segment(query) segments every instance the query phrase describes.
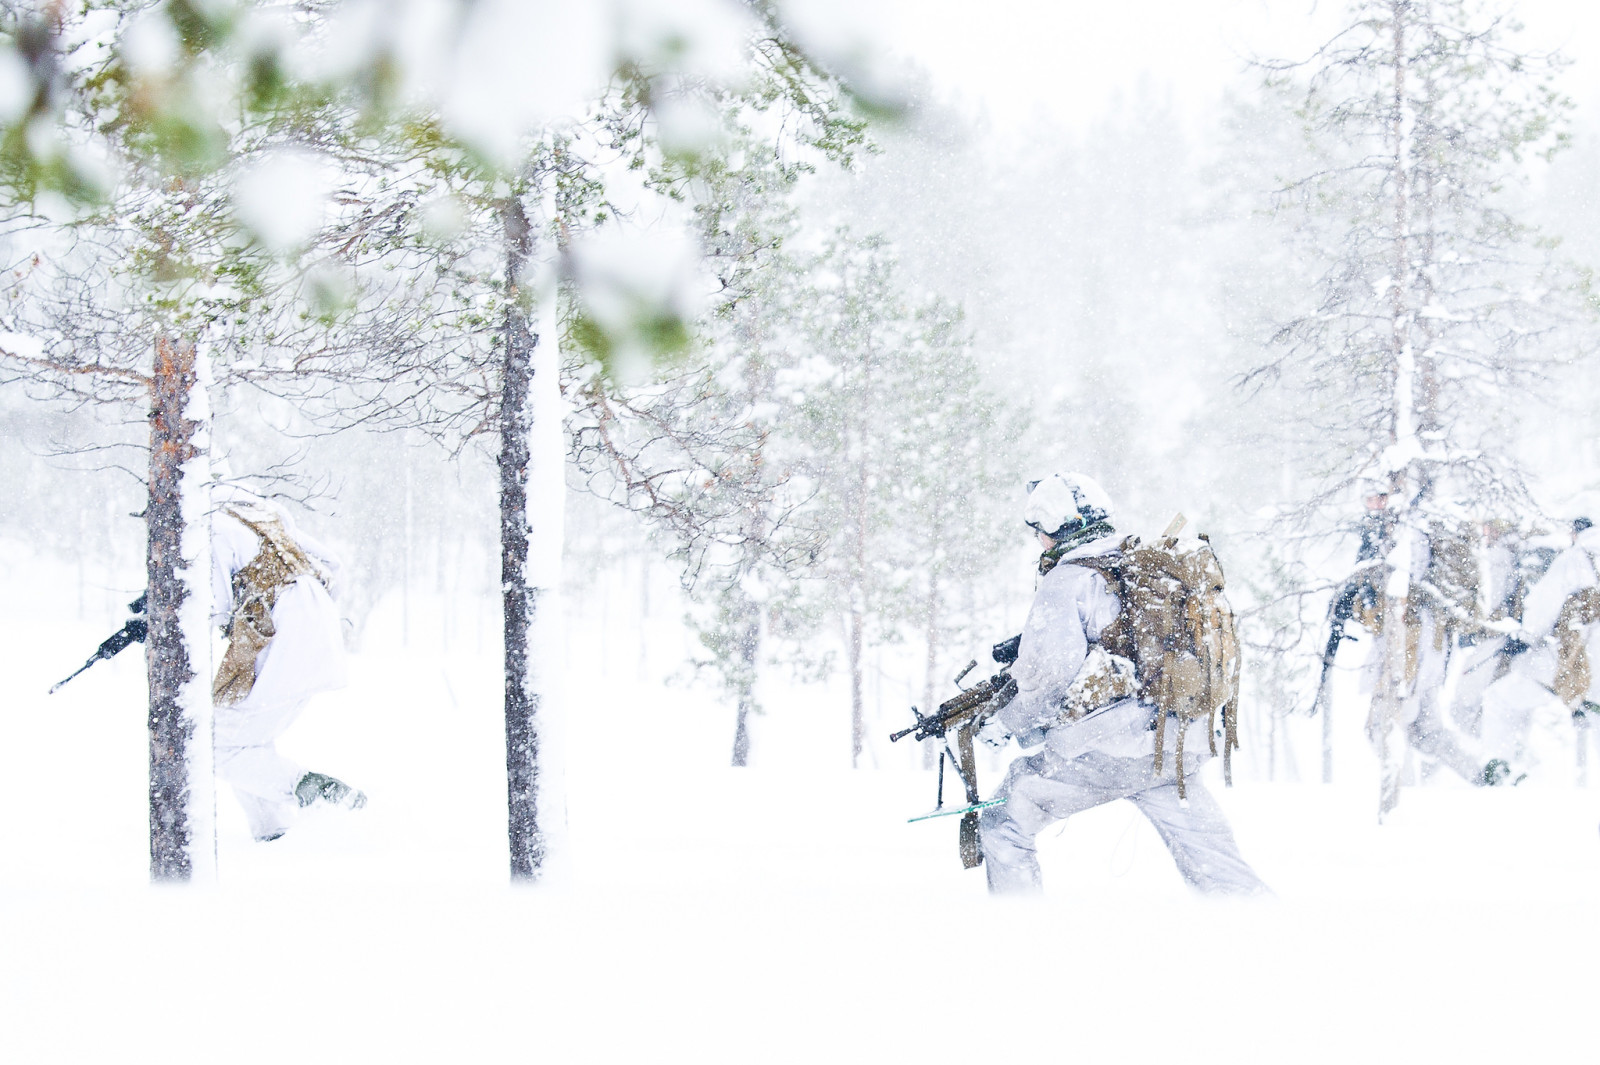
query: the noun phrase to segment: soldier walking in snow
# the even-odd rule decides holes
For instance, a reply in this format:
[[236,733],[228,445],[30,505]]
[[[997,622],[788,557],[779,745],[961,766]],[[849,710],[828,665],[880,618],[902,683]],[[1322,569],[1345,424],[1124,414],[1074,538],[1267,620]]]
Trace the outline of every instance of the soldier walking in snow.
[[1587,516],[1573,521],[1570,546],[1554,559],[1542,577],[1525,593],[1520,629],[1509,637],[1520,652],[1511,657],[1508,669],[1482,693],[1483,746],[1494,758],[1486,772],[1495,783],[1520,779],[1531,762],[1525,739],[1533,716],[1541,707],[1560,702],[1570,711],[1575,729],[1580,772],[1586,763],[1589,715],[1600,712],[1600,681],[1591,665],[1600,651],[1600,580],[1595,557],[1600,554],[1600,531]]
[[[1456,677],[1450,717],[1466,732],[1480,738],[1483,734],[1483,697],[1489,687],[1517,666],[1517,660],[1529,647],[1516,633],[1522,623],[1527,593],[1549,568],[1553,558],[1570,543],[1568,537],[1543,534],[1526,535],[1511,521],[1496,519],[1483,523],[1485,594],[1482,599],[1487,613],[1486,629],[1462,649],[1460,674]],[[1497,765],[1487,773],[1484,783],[1496,783],[1501,770]]]
[[333,554],[298,529],[286,510],[238,490],[219,490],[212,524],[213,572],[213,622],[223,628],[230,642],[213,684],[216,765],[218,774],[230,784],[247,817],[252,835],[261,842],[279,838],[290,827],[294,810],[320,801],[355,809],[365,804],[365,794],[328,775],[308,771],[277,752],[274,741],[292,724],[312,695],[344,686],[347,675],[340,618],[329,593],[339,570]]
[[[1480,621],[1478,563],[1473,529],[1459,519],[1433,518],[1424,531],[1408,537],[1409,557],[1396,558],[1392,532],[1373,550],[1365,530],[1388,497],[1380,495],[1367,500],[1369,511],[1358,560],[1384,559],[1386,571],[1400,564],[1408,568],[1404,609],[1399,618],[1375,616],[1369,622],[1375,630],[1364,673],[1363,688],[1373,696],[1367,731],[1381,757],[1386,748],[1380,737],[1388,722],[1386,704],[1392,693],[1398,700],[1396,724],[1402,729],[1405,744],[1472,783],[1485,783],[1485,761],[1444,718],[1443,691],[1460,634],[1478,632]],[[1399,762],[1385,767],[1385,778],[1398,786]],[[1403,655],[1397,658],[1388,652],[1391,639],[1404,640]],[[1386,673],[1402,662],[1403,673],[1391,683]],[[1380,570],[1377,586],[1387,583]]]
[[[1111,503],[1101,488],[1083,474],[1058,474],[1032,485],[1023,517],[1045,548],[1037,590],[1012,671],[1018,693],[992,717],[981,738],[1003,743],[1007,732],[1033,751],[1014,761],[995,796],[1005,802],[983,811],[980,840],[991,893],[1037,890],[1042,885],[1034,840],[1043,827],[1076,813],[1118,799],[1129,799],[1154,824],[1186,882],[1205,892],[1259,894],[1267,889],[1241,857],[1223,811],[1191,770],[1216,749],[1205,716],[1172,715],[1141,696],[1139,669],[1151,669],[1101,645],[1125,606],[1107,580],[1125,545],[1111,526]],[[1165,727],[1176,716],[1176,738]]]

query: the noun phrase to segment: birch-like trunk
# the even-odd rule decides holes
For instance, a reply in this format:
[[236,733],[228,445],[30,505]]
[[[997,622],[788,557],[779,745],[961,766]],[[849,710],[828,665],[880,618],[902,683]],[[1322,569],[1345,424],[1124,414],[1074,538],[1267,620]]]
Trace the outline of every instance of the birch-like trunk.
[[210,421],[207,367],[193,343],[162,337],[156,343],[151,382],[151,435],[147,509],[147,667],[148,687],[150,856],[152,879],[159,881],[211,880],[216,868],[215,795],[209,628],[211,586],[209,441]]

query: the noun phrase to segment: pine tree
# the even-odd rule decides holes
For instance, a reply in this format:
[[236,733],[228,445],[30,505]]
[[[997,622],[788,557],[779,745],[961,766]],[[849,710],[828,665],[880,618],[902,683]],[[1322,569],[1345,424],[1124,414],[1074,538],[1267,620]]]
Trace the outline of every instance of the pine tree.
[[[354,128],[349,155],[366,163],[339,198],[348,208],[324,240],[327,274],[345,277],[346,301],[330,318],[336,339],[289,372],[339,380],[352,398],[331,413],[335,422],[388,424],[426,430],[457,450],[482,435],[498,438],[505,636],[508,797],[513,878],[536,879],[544,856],[538,719],[559,663],[533,631],[554,618],[550,599],[561,553],[559,508],[567,458],[589,484],[674,535],[691,570],[728,534],[753,458],[738,425],[691,424],[682,411],[722,402],[705,370],[652,367],[688,353],[692,326],[684,261],[650,262],[612,239],[630,225],[612,199],[679,195],[676,185],[719,159],[717,143],[673,138],[662,113],[694,107],[713,117],[782,110],[833,151],[860,140],[862,124],[844,112],[838,79],[811,67],[769,26],[749,43],[750,80],[737,89],[638,57],[619,68],[604,96],[579,116],[522,134],[520,152],[509,165],[487,159],[429,115],[373,135]],[[544,403],[527,406],[528,389],[543,391]],[[543,491],[526,488],[533,476],[543,476]]]
[[[56,7],[24,33],[36,47],[34,71],[48,74],[28,118],[27,149],[7,140],[8,188],[17,199],[16,238],[27,264],[12,289],[12,328],[29,339],[29,350],[3,352],[10,375],[42,387],[51,398],[120,405],[148,418],[147,570],[151,873],[158,881],[208,876],[215,862],[214,793],[211,758],[209,496],[210,390],[214,367],[271,336],[269,323],[285,299],[286,273],[252,225],[231,181],[247,155],[295,138],[317,95],[273,82],[275,54],[261,50],[256,64],[220,64],[222,11],[199,12],[181,4],[102,4],[70,11]],[[39,150],[36,144],[93,139],[112,164],[105,183],[96,187],[72,177],[74,154],[66,148]],[[78,197],[77,211],[37,212],[26,200],[50,189]],[[174,54],[156,65],[127,46],[136,25],[149,45],[165,41]],[[217,117],[230,100],[236,105],[231,123]]]
[[[1278,355],[1249,374],[1249,384],[1281,383],[1310,399],[1301,409],[1309,452],[1296,463],[1320,476],[1316,491],[1295,513],[1300,528],[1326,536],[1325,508],[1348,501],[1359,483],[1386,489],[1397,533],[1394,557],[1408,560],[1427,535],[1428,524],[1459,500],[1485,514],[1527,504],[1522,472],[1500,441],[1512,399],[1554,364],[1545,340],[1566,321],[1568,284],[1553,269],[1547,246],[1508,213],[1500,188],[1517,177],[1523,157],[1562,145],[1558,122],[1566,104],[1551,85],[1557,63],[1512,48],[1513,26],[1470,0],[1358,0],[1341,30],[1306,67],[1299,119],[1329,163],[1284,190],[1284,203],[1301,221],[1298,235],[1324,268],[1304,309],[1283,323],[1275,339]],[[1395,639],[1376,717],[1385,774],[1381,812],[1393,807],[1403,746],[1397,720],[1404,641]],[[1386,616],[1400,618],[1409,595],[1403,579],[1390,582]]]
[[949,600],[957,588],[977,582],[991,569],[984,563],[1006,532],[995,510],[1007,502],[1015,478],[1008,459],[1023,423],[1002,419],[997,398],[982,385],[960,309],[937,297],[910,295],[900,283],[895,252],[879,237],[860,238],[841,226],[807,270],[813,281],[803,300],[805,355],[777,383],[800,413],[782,446],[793,448],[792,470],[813,493],[800,520],[827,534],[818,556],[818,579],[802,587],[788,611],[804,632],[806,615],[836,617],[841,625],[850,686],[852,765],[858,766],[866,747],[865,653],[872,644],[899,640],[909,625],[929,640],[929,673],[937,668],[940,641],[965,629],[950,618]]
[[[1026,410],[991,391],[980,372],[963,310],[942,299],[934,299],[918,310],[913,368],[899,401],[906,439],[919,458],[906,467],[898,523],[916,575],[907,612],[921,631],[925,645],[924,710],[936,708],[947,649],[977,640],[992,643],[1010,634],[979,631],[974,613],[994,598],[983,591],[995,585],[996,563],[1018,539],[1015,505],[1024,478],[1022,442],[1032,428]],[[931,740],[924,751],[930,763],[937,751]]]

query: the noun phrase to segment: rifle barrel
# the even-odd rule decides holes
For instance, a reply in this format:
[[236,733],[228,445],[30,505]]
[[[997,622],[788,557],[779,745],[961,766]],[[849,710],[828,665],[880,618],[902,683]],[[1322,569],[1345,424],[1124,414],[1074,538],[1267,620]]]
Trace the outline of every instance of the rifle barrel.
[[71,680],[79,675],[92,666],[99,657],[91,657],[87,662],[73,673],[51,687],[46,694],[53,694]]
[[147,636],[147,621],[141,617],[135,617],[126,622],[124,626],[101,643],[94,654],[75,672],[50,688],[48,694],[52,694],[98,661],[111,659],[136,642],[144,642]]

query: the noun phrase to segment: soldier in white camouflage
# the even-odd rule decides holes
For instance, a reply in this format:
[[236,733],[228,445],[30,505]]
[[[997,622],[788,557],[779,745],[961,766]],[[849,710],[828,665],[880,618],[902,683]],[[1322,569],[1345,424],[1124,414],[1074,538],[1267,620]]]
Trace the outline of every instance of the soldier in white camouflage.
[[[1208,893],[1255,894],[1267,889],[1241,856],[1222,810],[1194,771],[1213,749],[1204,718],[1177,726],[1191,730],[1186,797],[1181,796],[1176,759],[1170,753],[1155,770],[1156,708],[1138,697],[1131,663],[1106,653],[1098,638],[1117,618],[1122,605],[1101,572],[1073,561],[1116,554],[1121,542],[1111,524],[1111,501],[1095,482],[1080,474],[1057,474],[1032,485],[1023,518],[1038,537],[1050,563],[1040,580],[1011,673],[1017,684],[1017,696],[1000,709],[980,737],[993,744],[1013,735],[1028,752],[1014,761],[995,796],[1006,801],[982,812],[980,840],[991,893],[1036,892],[1042,884],[1034,839],[1043,828],[1072,814],[1119,799],[1129,799],[1151,821],[1172,855],[1183,880]],[[1103,704],[1085,708],[1084,699]]]
[[333,553],[302,531],[283,507],[231,487],[219,491],[212,523],[214,623],[225,631],[230,643],[213,683],[216,764],[218,775],[228,782],[244,811],[253,837],[261,842],[277,839],[289,829],[296,810],[319,802],[355,809],[365,804],[366,795],[332,776],[310,771],[277,752],[276,742],[314,695],[345,686],[347,673],[340,615],[329,594],[339,571]]
[[1407,746],[1470,783],[1485,784],[1486,758],[1474,748],[1472,741],[1446,719],[1444,693],[1448,674],[1465,638],[1476,638],[1481,628],[1476,529],[1464,518],[1436,517],[1428,520],[1423,534],[1410,537],[1411,558],[1402,560],[1395,557],[1392,540],[1386,541],[1372,557],[1386,564],[1374,577],[1380,587],[1387,582],[1388,569],[1400,563],[1409,569],[1404,613],[1395,625],[1386,616],[1371,619],[1377,630],[1371,642],[1363,675],[1363,689],[1372,696],[1372,710],[1368,720],[1369,739],[1382,751],[1378,733],[1382,726],[1386,672],[1394,663],[1386,648],[1396,633],[1405,640],[1404,675],[1397,681],[1399,723]]
[[1587,516],[1572,521],[1569,546],[1550,563],[1548,569],[1526,592],[1519,626],[1508,634],[1515,650],[1502,674],[1482,694],[1482,743],[1493,759],[1486,772],[1494,783],[1515,782],[1535,768],[1536,758],[1528,743],[1531,723],[1540,712],[1571,719],[1580,773],[1586,772],[1591,717],[1600,713],[1600,670],[1593,667],[1600,653],[1600,579],[1596,576],[1600,547],[1600,531]]

